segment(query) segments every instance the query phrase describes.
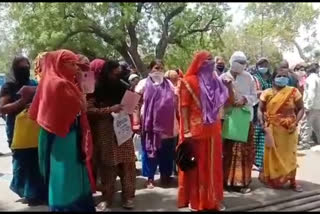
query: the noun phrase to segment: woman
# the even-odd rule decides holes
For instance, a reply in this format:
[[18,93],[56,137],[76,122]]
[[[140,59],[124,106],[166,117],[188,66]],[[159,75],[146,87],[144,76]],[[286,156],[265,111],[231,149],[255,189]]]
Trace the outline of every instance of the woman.
[[185,139],[192,139],[192,147],[197,163],[196,167],[186,172],[179,170],[178,207],[180,208],[189,206],[190,209],[195,211],[212,210],[224,210],[225,208],[222,204],[223,196],[222,153],[221,124],[219,116],[219,110],[224,104],[228,97],[228,90],[214,73],[214,63],[212,55],[207,51],[199,51],[195,56],[181,84],[180,95],[180,135],[179,144],[183,143]]
[[95,158],[98,176],[98,179],[101,179],[101,183],[103,190],[103,201],[98,205],[98,209],[104,211],[108,210],[112,204],[116,181],[117,176],[119,176],[122,184],[122,206],[127,209],[131,209],[134,208],[134,204],[133,199],[135,195],[135,178],[136,174],[135,169],[135,156],[133,144],[131,139],[119,146],[115,134],[113,126],[113,118],[112,113],[119,113],[122,109],[120,103],[126,90],[125,86],[120,82],[121,73],[120,66],[118,62],[110,60],[103,67],[97,81],[95,91],[92,97],[88,101],[88,114],[93,135],[93,139],[95,144]]
[[176,137],[178,134],[178,122],[176,117],[177,107],[177,99],[174,91],[174,87],[170,81],[164,78],[164,64],[159,59],[151,62],[149,66],[150,72],[148,77],[140,81],[136,87],[135,91],[138,93],[143,95],[141,110],[141,114],[137,113],[139,115],[134,118],[142,118],[137,121],[134,119],[135,123],[135,127],[140,126],[142,130],[142,175],[148,178],[148,179],[145,185],[148,189],[154,188],[154,177],[159,164],[161,184],[165,186],[169,185],[173,171],[173,165],[176,141]]
[[[265,90],[272,87],[272,81],[270,64],[267,58],[262,58],[257,61],[256,66],[255,72],[253,74],[254,77],[257,82],[257,92],[258,98],[264,90]],[[265,139],[264,136],[264,132],[259,123],[258,119],[258,103],[254,107],[254,122],[255,124],[254,131],[255,151],[256,149],[255,158],[255,164],[259,171],[261,171],[263,165],[264,151],[264,143]]]
[[43,59],[41,69],[41,80],[34,99],[29,110],[30,118],[36,121],[41,127],[39,139],[39,157],[40,171],[47,185],[49,185],[49,209],[52,211],[75,211],[94,212],[95,210],[89,178],[88,171],[86,164],[90,157],[87,148],[91,148],[87,144],[90,139],[88,127],[84,121],[86,106],[85,97],[76,85],[76,75],[79,70],[78,66],[79,62],[79,57],[72,52],[67,50],[59,50],[46,53]]
[[[248,187],[251,182],[251,175],[254,159],[254,131],[252,122],[248,122],[249,130],[247,142],[242,142],[226,139],[224,139],[223,154],[224,182],[225,185],[228,190],[240,192],[244,194],[249,192],[252,190]],[[244,69],[247,63],[247,59],[243,52],[237,50],[232,56],[230,60],[230,70],[220,76],[221,79],[228,80],[232,82],[234,94],[234,99],[233,108],[246,107],[250,112],[250,121],[253,121],[253,106],[257,101],[257,96],[255,83],[253,77],[247,72]]]
[[[30,79],[30,67],[29,60],[24,57],[14,57],[10,74],[14,78],[2,86],[0,96],[0,108],[1,114],[6,114],[6,125],[8,142],[10,148],[12,143],[16,116],[26,108],[31,102],[35,91],[35,87],[31,88],[27,88],[26,86],[36,86],[37,82]],[[46,201],[46,187],[41,179],[38,163],[38,148],[33,148],[29,146],[25,146],[22,148],[16,147],[12,149],[13,178],[10,185],[10,189],[22,198],[24,198],[29,205],[35,205],[40,204]],[[33,142],[26,142],[26,144],[33,145]],[[30,89],[32,90],[25,90]]]
[[[101,177],[98,172],[98,154],[95,153],[99,151],[99,148],[95,142],[93,141],[94,146],[93,151],[94,152],[92,161],[93,171],[96,183],[97,187],[96,185],[98,191],[103,192],[104,187],[102,186],[101,181]],[[95,85],[96,83],[103,67],[105,63],[105,60],[99,59],[94,59],[94,60],[90,62],[89,67],[90,72],[94,72],[95,81]],[[88,100],[93,96],[95,95],[91,94],[87,94],[87,100]],[[88,111],[88,117],[90,117],[90,113]],[[89,122],[91,123],[91,119]]]
[[298,89],[287,86],[289,82],[289,73],[288,69],[280,68],[272,74],[273,84],[273,88],[268,89],[261,94],[259,107],[260,113],[260,123],[264,125],[264,129],[268,128],[274,140],[274,144],[266,142],[265,148],[265,152],[263,169],[258,178],[264,183],[273,188],[281,188],[289,181],[292,188],[296,191],[300,192],[303,190],[301,186],[297,184],[295,179],[297,166],[297,148],[298,140],[297,125],[304,113],[303,102],[302,97]]
[[105,63],[105,60],[99,59],[94,59],[94,60],[90,62],[90,71],[93,71],[95,75],[95,79],[97,80]]

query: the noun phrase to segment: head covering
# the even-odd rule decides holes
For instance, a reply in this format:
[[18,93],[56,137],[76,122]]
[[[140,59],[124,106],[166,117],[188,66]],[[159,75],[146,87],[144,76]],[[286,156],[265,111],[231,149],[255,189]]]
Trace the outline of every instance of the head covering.
[[34,71],[35,77],[36,77],[39,82],[41,78],[41,66],[42,60],[47,53],[48,52],[40,52],[42,53],[38,54],[34,61]]
[[259,65],[265,62],[269,63],[269,62],[268,58],[264,57],[260,57],[262,58],[259,58],[256,64],[257,65]]
[[210,124],[214,123],[217,119],[220,107],[224,105],[228,97],[228,90],[222,82],[218,77],[214,76],[214,61],[209,62],[205,62],[211,54],[210,52],[206,51],[200,51],[195,55],[193,60],[187,73],[185,76],[196,75],[198,79],[200,88],[200,98],[202,110],[203,122],[205,124]]
[[142,137],[143,147],[147,153],[148,157],[153,158],[155,157],[157,152],[161,147],[161,141],[163,135],[172,136],[173,134],[175,110],[175,96],[173,88],[172,89],[170,85],[169,80],[165,79],[160,85],[155,86],[152,81],[150,76],[147,80],[143,99],[144,101],[144,111],[142,125],[142,129],[143,133]]
[[[6,77],[6,82],[18,83],[20,85],[19,87],[28,83],[30,79],[30,70],[28,71],[24,71],[20,72],[18,66],[20,62],[25,61],[29,64],[29,70],[30,68],[30,64],[29,59],[23,56],[17,56],[13,59],[12,64],[10,70]],[[21,79],[20,81],[18,80]],[[21,81],[23,82],[20,82]]]
[[96,81],[105,63],[105,61],[101,59],[96,59],[94,60],[90,63],[90,70],[94,72]]
[[59,50],[57,51],[49,52],[44,56],[41,67],[42,79],[39,85],[32,104],[29,111],[31,119],[35,120],[41,126],[48,131],[61,137],[66,137],[66,136],[70,130],[71,125],[73,124],[77,114],[80,112],[80,98],[82,95],[80,91],[75,84],[74,78],[66,73],[62,64],[70,62],[78,63],[78,56],[72,52],[67,50]]
[[136,78],[141,78],[136,74],[131,74],[128,79],[129,83],[130,82]]
[[231,66],[232,62],[237,61],[247,61],[247,57],[245,55],[242,51],[235,51],[231,57],[229,61],[229,62]]
[[[66,137],[69,132],[71,127],[75,122],[77,116],[81,111],[81,97],[83,96],[79,89],[75,83],[75,78],[66,71],[64,65],[66,63],[75,63],[79,65],[83,65],[79,61],[79,56],[68,50],[59,50],[55,51],[49,52],[42,58],[41,69],[41,81],[37,89],[37,91],[29,110],[29,114],[31,119],[36,121],[40,126],[49,132],[61,137]],[[85,113],[83,111],[80,117],[80,125],[82,133],[81,150],[85,156],[85,161],[87,168],[90,182],[93,193],[95,190],[95,184],[92,171],[91,160],[93,147],[92,142],[92,138],[88,121]]]

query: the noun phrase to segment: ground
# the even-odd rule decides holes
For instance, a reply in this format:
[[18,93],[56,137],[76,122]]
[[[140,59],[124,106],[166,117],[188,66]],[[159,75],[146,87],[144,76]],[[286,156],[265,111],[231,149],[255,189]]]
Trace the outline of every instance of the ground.
[[[225,192],[225,196],[224,203],[228,210],[247,210],[263,206],[268,206],[263,209],[270,210],[277,210],[278,204],[282,204],[282,209],[285,205],[282,201],[291,199],[292,200],[298,201],[298,198],[304,198],[301,202],[307,203],[305,198],[308,196],[313,197],[315,202],[317,196],[309,196],[317,190],[320,189],[320,171],[317,165],[320,161],[320,152],[308,150],[299,155],[298,161],[299,167],[297,175],[297,179],[303,187],[305,191],[304,193],[297,193],[289,189],[281,190],[276,190],[267,188],[258,181],[257,176],[257,172],[252,171],[253,179],[251,186],[253,191],[247,195]],[[0,211],[46,211],[49,209],[45,206],[28,207],[26,204],[21,203],[18,196],[9,189],[9,185],[12,177],[11,158],[10,151],[7,147],[5,132],[5,127],[2,120],[0,123],[0,154],[0,179]],[[177,191],[177,180],[171,188],[161,188],[157,187],[152,190],[146,190],[143,186],[145,180],[142,176],[137,176],[137,188],[135,201],[136,205],[134,211],[187,211],[188,209],[179,209],[176,207]],[[120,205],[120,191],[118,191],[114,199],[113,211],[119,211],[123,210]],[[286,207],[292,207],[294,203],[296,208],[298,203],[298,202],[291,201]],[[141,164],[137,162],[138,168],[140,168]],[[307,209],[299,205],[300,209]],[[119,184],[118,182],[118,189],[120,190]],[[316,207],[314,205],[312,209]]]

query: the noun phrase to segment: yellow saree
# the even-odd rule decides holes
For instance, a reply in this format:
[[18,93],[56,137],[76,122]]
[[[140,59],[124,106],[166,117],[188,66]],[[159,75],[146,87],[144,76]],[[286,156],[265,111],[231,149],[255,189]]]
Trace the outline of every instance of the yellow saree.
[[266,111],[265,116],[266,126],[270,128],[272,132],[275,144],[274,147],[265,147],[264,164],[263,169],[259,176],[260,181],[274,188],[279,188],[286,184],[288,181],[293,182],[295,181],[296,170],[297,166],[297,157],[296,153],[298,140],[298,135],[296,127],[296,115],[295,113],[297,101],[303,97],[296,88],[290,87],[286,87],[277,92],[272,88],[264,91],[260,97],[261,101],[266,103]]

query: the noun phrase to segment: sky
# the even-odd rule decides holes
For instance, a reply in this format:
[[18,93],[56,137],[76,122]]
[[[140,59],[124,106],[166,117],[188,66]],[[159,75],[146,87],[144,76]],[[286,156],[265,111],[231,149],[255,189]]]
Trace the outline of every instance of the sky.
[[[240,24],[244,21],[245,18],[244,9],[247,4],[248,3],[227,3],[230,5],[230,9],[229,13],[233,15],[233,18],[232,25],[236,26]],[[292,65],[303,61],[300,57],[295,47],[294,50],[295,51],[291,51],[283,52],[283,56],[285,60],[286,58],[291,66]],[[297,40],[299,44],[303,47],[307,46],[307,42],[303,39],[307,36],[306,32],[302,31],[301,30],[301,35]],[[320,42],[320,18],[318,19],[317,30],[317,37]],[[320,8],[320,3],[312,3],[314,8]]]

